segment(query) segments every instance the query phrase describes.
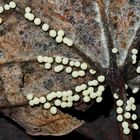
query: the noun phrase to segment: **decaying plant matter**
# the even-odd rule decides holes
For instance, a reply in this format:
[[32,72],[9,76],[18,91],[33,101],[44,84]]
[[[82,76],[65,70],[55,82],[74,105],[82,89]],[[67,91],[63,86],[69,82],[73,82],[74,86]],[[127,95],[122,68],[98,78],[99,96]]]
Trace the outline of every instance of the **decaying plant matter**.
[[[132,140],[132,132],[128,132],[133,128],[137,129],[137,123],[135,123],[135,109],[136,111],[135,100],[136,96],[135,93],[139,93],[140,84],[139,55],[140,31],[140,0],[132,0],[128,1],[124,0],[92,0],[79,0],[75,1],[71,0],[51,0],[45,1],[31,0],[27,1],[23,0],[15,0],[17,7],[12,9],[7,10],[0,14],[1,19],[0,32],[0,112],[9,117],[25,128],[26,132],[32,135],[63,135],[71,132],[83,124],[85,120],[77,117],[76,112],[79,111],[85,112],[92,105],[98,105],[94,101],[89,103],[85,103],[82,101],[75,104],[71,110],[61,110],[60,107],[57,114],[53,115],[47,110],[40,105],[34,107],[30,107],[26,96],[31,93],[35,96],[40,97],[53,91],[68,90],[74,87],[78,84],[82,84],[92,79],[93,78],[89,73],[85,77],[73,78],[64,72],[57,74],[52,70],[46,70],[37,60],[37,56],[62,56],[78,62],[85,62],[88,64],[89,68],[95,70],[98,75],[95,76],[104,75],[106,80],[103,86],[108,86],[111,90],[116,106],[118,125],[120,130],[120,139],[125,140]],[[55,32],[44,32],[41,28],[40,22],[48,23],[51,29],[60,30],[65,30],[65,35],[69,38],[61,43],[61,38],[54,40]],[[25,15],[25,7],[31,7],[33,15]],[[26,20],[28,19],[32,19],[34,15],[40,18],[33,22]],[[9,1],[0,0],[0,4],[3,5]],[[129,125],[129,129],[122,129],[122,127],[126,127],[126,125]],[[51,65],[46,65],[47,69]],[[128,108],[131,103],[131,109]],[[128,112],[132,109],[131,114]],[[73,109],[74,113],[70,114]],[[123,115],[126,116],[121,120]]]

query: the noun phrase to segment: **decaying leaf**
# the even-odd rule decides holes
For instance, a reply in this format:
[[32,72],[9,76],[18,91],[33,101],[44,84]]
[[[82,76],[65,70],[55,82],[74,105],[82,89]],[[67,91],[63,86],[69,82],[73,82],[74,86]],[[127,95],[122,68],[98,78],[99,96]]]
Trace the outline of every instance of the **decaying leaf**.
[[[0,111],[21,125],[30,135],[63,135],[68,133],[82,125],[84,121],[77,118],[74,114],[71,117],[69,110],[65,113],[60,108],[57,115],[52,115],[49,111],[44,109],[41,105],[33,107],[30,107],[26,98],[29,93],[39,97],[47,94],[50,92],[61,90],[69,90],[76,86],[87,82],[100,75],[104,75],[106,79],[104,86],[108,85],[110,87],[112,94],[117,93],[120,99],[122,99],[125,106],[130,96],[128,96],[125,89],[126,83],[132,90],[135,88],[140,86],[139,74],[135,69],[139,66],[138,62],[132,65],[132,49],[135,48],[139,49],[140,35],[140,0],[113,0],[79,0],[75,1],[71,0],[50,0],[46,1],[42,0],[34,0],[26,1],[15,0],[17,7],[8,11],[4,11],[0,16],[4,22],[0,26]],[[60,73],[56,73],[52,70],[46,70],[43,65],[38,63],[36,59],[38,55],[49,56],[53,57],[58,56],[66,57],[72,60],[88,63],[89,69],[93,69],[97,71],[95,77],[90,75],[89,72],[86,76],[75,79],[63,71]],[[42,31],[40,26],[36,26],[33,22],[29,21],[24,17],[25,13],[25,9],[27,6],[31,7],[32,11],[36,17],[49,24],[51,29],[57,30],[62,29],[65,31],[66,36],[74,41],[74,45],[70,47],[62,43],[56,43],[55,39],[50,37],[48,32]],[[94,101],[88,104],[87,105],[82,101],[75,104],[74,105],[73,109],[83,111],[83,112],[93,104],[94,106]],[[132,139],[131,134],[125,136],[121,134],[121,139]],[[0,4],[4,5],[7,1],[0,0]],[[133,127],[129,121],[128,120],[129,127]],[[120,123],[119,127],[122,132],[123,130]],[[124,118],[124,122],[128,119]]]

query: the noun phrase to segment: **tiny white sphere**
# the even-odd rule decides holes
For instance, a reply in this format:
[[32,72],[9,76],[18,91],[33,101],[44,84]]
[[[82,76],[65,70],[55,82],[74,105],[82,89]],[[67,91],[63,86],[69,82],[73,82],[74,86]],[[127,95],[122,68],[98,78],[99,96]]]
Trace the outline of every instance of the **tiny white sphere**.
[[67,103],[66,102],[62,102],[61,105],[62,108],[66,108],[67,107]]
[[30,106],[34,106],[34,101],[32,100],[30,100],[29,103]]
[[61,91],[57,91],[56,96],[56,97],[61,98],[63,96],[63,92]]
[[113,52],[114,54],[118,52],[118,48],[113,48],[112,50],[112,54]]
[[136,111],[136,105],[132,104],[131,109],[133,110],[131,111]]
[[136,70],[137,73],[140,73],[140,66],[138,66]]
[[113,95],[114,99],[117,99],[115,100],[119,99],[119,97],[117,93],[114,93]]
[[130,111],[131,109],[131,105],[127,105],[125,108],[126,111]]
[[139,127],[137,123],[133,123],[132,125],[133,129],[138,130],[139,128]]
[[73,41],[70,39],[68,39],[66,44],[70,47],[73,45]]
[[123,109],[120,107],[118,107],[116,111],[119,115],[120,114],[123,112]]
[[57,43],[61,43],[63,40],[64,39],[60,36],[57,36],[56,39],[55,39]]
[[101,92],[102,92],[106,89],[105,88],[103,85],[99,85],[98,87],[98,91]]
[[31,21],[34,20],[35,16],[34,18],[34,14],[30,13],[25,13],[24,17],[29,20]]
[[75,62],[75,67],[80,67],[80,62],[78,61]]
[[40,63],[42,63],[44,60],[43,56],[39,55],[38,57],[37,55],[37,61]]
[[40,103],[45,103],[46,102],[46,98],[42,96],[42,97],[39,98]]
[[0,24],[2,24],[2,21],[3,23],[1,16],[0,18]]
[[128,128],[124,128],[123,131],[124,134],[126,135],[130,134],[130,129]]
[[81,86],[76,86],[75,89],[76,92],[81,92]]
[[44,104],[44,108],[47,109],[49,109],[51,106],[51,104],[47,102],[47,103]]
[[131,118],[131,114],[128,112],[127,111],[124,115],[124,116],[126,119],[130,119]]
[[71,73],[72,72],[72,68],[71,67],[67,67],[66,69],[66,73]]
[[54,60],[53,57],[47,57],[47,62],[49,63],[53,63]]
[[74,61],[70,61],[69,65],[71,66],[71,67],[75,65],[75,62]]
[[122,115],[118,115],[117,117],[117,121],[120,122],[124,121],[123,120],[123,116]]
[[5,10],[10,10],[10,8],[9,4],[5,4],[4,7]]
[[87,87],[87,85],[85,84],[81,84],[80,88],[81,86],[81,90],[85,90]]
[[132,55],[133,62],[134,61],[136,61],[137,57],[136,55]]
[[48,94],[46,97],[48,101],[51,101],[53,98],[52,94]]
[[50,30],[49,35],[52,37],[56,37],[57,34],[55,30]]
[[68,98],[68,102],[69,100],[70,102],[74,100],[73,96],[69,96]]
[[84,90],[82,93],[83,96],[87,96],[91,93],[87,90]]
[[132,64],[136,64],[137,63],[136,59],[132,61]]
[[95,99],[97,97],[95,92],[91,92],[93,93],[90,93],[90,97],[91,99]]
[[31,93],[26,96],[26,97],[28,100],[32,100],[33,98],[33,93],[32,95]]
[[138,50],[134,48],[133,50],[132,48],[132,54],[135,54],[135,56],[138,52]]
[[133,121],[137,120],[137,115],[135,114],[133,114],[131,118],[132,118]]
[[41,19],[39,18],[35,18],[34,21],[35,25],[40,25],[41,23]]
[[128,89],[128,85],[126,83],[125,85],[125,89],[127,90]]
[[63,58],[62,60],[62,64],[67,65],[69,62],[68,58]]
[[72,107],[73,106],[73,102],[69,101],[67,104],[67,107]]
[[90,74],[94,75],[96,72],[95,70],[91,69],[89,70]]
[[129,99],[132,104],[136,103],[135,102],[135,101],[134,97],[130,97],[130,99]]
[[102,96],[103,93],[101,91],[97,91],[96,94],[97,98],[98,97]]
[[96,98],[96,102],[98,103],[102,102],[103,98],[101,96]]
[[62,100],[56,99],[54,103],[56,107],[57,106],[60,106],[62,102],[60,101]]
[[56,56],[55,59],[56,64],[57,63],[61,63],[62,62],[62,58],[60,56]]
[[74,101],[79,101],[80,100],[80,96],[78,95],[74,95],[73,97]]
[[34,97],[33,101],[35,105],[38,105],[39,103],[39,98],[38,97]]
[[93,81],[88,81],[88,85],[91,86],[97,86],[98,85],[98,81],[96,80],[91,80]]
[[81,77],[85,76],[86,72],[85,74],[85,71],[81,70],[79,72],[78,70],[78,75]]
[[63,43],[66,44],[67,44],[67,43],[69,39],[66,37],[63,38]]
[[50,108],[50,113],[53,115],[57,114],[57,108],[53,106],[53,107]]
[[89,96],[85,96],[84,98],[83,96],[83,101],[86,103],[90,102],[90,97]]
[[49,27],[50,26],[46,23],[45,22],[42,26],[42,30],[44,31],[48,31]]
[[3,13],[4,9],[1,5],[0,8],[0,14]]
[[57,32],[58,36],[59,36],[63,37],[64,35],[64,31],[62,30],[58,30],[58,34]]
[[129,126],[128,122],[124,121],[123,123],[122,121],[122,127],[124,128],[128,128]]
[[[94,88],[92,87],[88,87],[88,89],[87,89],[89,92],[90,93],[94,92]],[[86,86],[87,88],[87,85]]]
[[26,7],[25,10],[26,13],[30,13],[31,12],[31,8],[30,7]]
[[47,70],[51,69],[51,64],[50,63],[46,63],[45,65],[45,69],[47,69]]
[[116,103],[117,105],[118,106],[123,106],[124,103],[123,102],[120,98],[119,101],[118,99]]
[[89,66],[85,63],[82,63],[80,66],[82,70],[86,70],[88,67]]
[[99,75],[101,76],[98,76],[97,80],[100,82],[104,82],[105,80],[105,76],[103,75]]
[[132,93],[136,94],[139,90],[138,86],[137,88],[136,86],[132,91]]
[[61,72],[64,68],[64,66],[63,65],[59,65],[54,67],[54,71],[57,73]]
[[12,9],[16,8],[16,3],[13,1],[12,0],[9,4],[10,8],[14,8]]
[[72,90],[68,90],[67,92],[67,96],[72,96],[73,92]]
[[77,71],[73,71],[72,73],[72,77],[75,78],[79,77],[78,76],[78,72]]

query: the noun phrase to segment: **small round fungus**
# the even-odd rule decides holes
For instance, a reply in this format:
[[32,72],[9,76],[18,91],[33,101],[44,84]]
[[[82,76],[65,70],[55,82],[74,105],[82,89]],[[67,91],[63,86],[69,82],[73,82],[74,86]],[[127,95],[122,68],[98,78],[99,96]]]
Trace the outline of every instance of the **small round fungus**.
[[42,30],[44,31],[48,31],[49,27],[49,25],[45,23],[42,25]]
[[140,66],[138,66],[136,70],[137,73],[140,73]]
[[75,67],[80,67],[80,62],[78,61],[75,62]]
[[131,109],[131,105],[127,105],[125,108],[126,111],[130,111]]
[[69,62],[68,58],[63,58],[62,60],[62,64],[67,65]]
[[85,74],[85,71],[81,70],[79,72],[78,70],[78,75],[81,77],[85,76],[86,72]]
[[44,104],[44,108],[47,109],[49,109],[51,106],[51,104],[47,102],[47,103]]
[[0,24],[2,24],[2,18],[0,16]]
[[61,100],[57,99],[56,99],[54,103],[56,107],[57,106],[60,106],[61,104]]
[[130,119],[131,118],[131,114],[128,112],[127,111],[124,115],[124,116],[126,119]]
[[57,32],[58,36],[63,37],[64,35],[64,31],[62,30],[58,30],[58,34]]
[[138,130],[139,128],[139,127],[137,123],[133,123],[133,126],[132,124],[133,129]]
[[0,8],[0,14],[3,13],[4,9],[1,5]]
[[67,103],[66,102],[62,102],[61,105],[62,108],[66,108],[67,107]]
[[31,8],[30,7],[26,7],[25,10],[26,13],[30,13],[31,12]]
[[12,0],[9,4],[10,8],[14,9],[15,7],[16,9],[16,3],[13,1]]
[[79,95],[74,95],[73,97],[74,101],[79,101],[80,97]]
[[30,100],[29,103],[30,106],[34,106],[34,101],[32,100]]
[[81,67],[82,70],[86,70],[88,67],[86,63],[82,63],[80,67]]
[[57,114],[57,108],[53,106],[53,107],[50,108],[50,113],[53,115]]
[[122,127],[124,128],[128,128],[129,126],[128,122],[124,121],[123,123],[122,121]]
[[91,92],[93,93],[90,93],[90,97],[91,99],[95,99],[97,97],[95,92]]
[[117,93],[114,93],[113,97],[115,98],[113,99],[117,99],[115,100],[119,99],[119,97]]
[[131,107],[132,111],[136,111],[136,105],[132,104]]
[[72,107],[73,106],[73,102],[69,101],[67,104],[67,107]]
[[68,39],[66,44],[70,47],[73,45],[73,41],[70,39]]
[[120,107],[118,107],[116,111],[119,115],[120,114],[123,112],[123,109]]
[[134,94],[138,92],[140,90],[138,89],[140,88],[136,87],[132,90],[132,94],[133,92]]
[[132,104],[136,103],[135,102],[135,101],[134,97],[130,97],[130,99],[129,99]]
[[94,75],[96,72],[95,70],[91,69],[89,70],[90,74]]
[[64,68],[64,66],[63,65],[59,65],[54,67],[54,71],[57,73],[61,72]]
[[35,25],[40,25],[41,23],[41,19],[39,18],[35,18],[34,21]]
[[98,103],[102,102],[103,98],[101,96],[96,98],[96,102]]
[[39,98],[38,97],[34,97],[33,101],[35,105],[38,105],[39,103]]
[[78,76],[78,72],[77,71],[73,71],[72,73],[72,77],[75,78],[79,77]]
[[50,63],[46,63],[45,65],[45,69],[47,69],[47,70],[51,69],[51,64]]
[[138,50],[134,48],[133,50],[132,48],[132,54],[136,55],[138,52]]
[[39,98],[40,103],[45,103],[46,102],[46,98],[42,96],[42,97]]
[[117,53],[118,52],[118,48],[113,48],[112,51],[112,53]]
[[55,30],[50,30],[49,35],[52,37],[56,37],[57,34]]
[[134,113],[131,117],[133,121],[137,120],[137,115],[135,114]]
[[118,115],[117,117],[117,121],[120,122],[124,121],[123,120],[123,116],[122,115]]
[[32,95],[31,93],[27,95],[27,99],[29,100],[32,100],[33,98],[33,93]]
[[126,135],[130,134],[130,129],[128,128],[124,128],[123,131],[124,134]]
[[62,58],[60,56],[56,56],[55,59],[56,64],[57,63],[61,63],[62,62]]
[[101,76],[97,76],[99,77],[97,78],[99,82],[104,82],[105,80],[105,76],[103,75],[99,75]]
[[119,101],[118,99],[116,103],[117,105],[118,106],[123,106],[123,102],[120,98]]
[[72,68],[71,67],[67,67],[66,69],[66,73],[71,73],[72,72]]
[[75,64],[75,62],[74,61],[70,61],[69,65],[72,66],[76,65]]
[[5,4],[4,7],[5,10],[10,10],[10,8],[9,4]]
[[83,99],[84,102],[86,103],[90,102],[90,97],[88,96],[84,96]]
[[57,36],[56,38],[56,42],[59,43],[60,43],[64,40],[63,39],[61,36]]

